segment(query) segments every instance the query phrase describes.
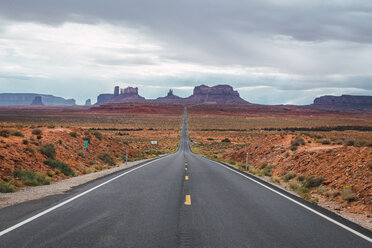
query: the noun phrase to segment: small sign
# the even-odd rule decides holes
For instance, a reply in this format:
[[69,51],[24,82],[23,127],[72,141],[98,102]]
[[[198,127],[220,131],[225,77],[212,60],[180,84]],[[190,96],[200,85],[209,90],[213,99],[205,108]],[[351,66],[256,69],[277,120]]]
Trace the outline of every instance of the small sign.
[[151,141],[152,146],[153,145],[157,145],[157,141]]
[[85,140],[84,143],[84,148],[88,148],[89,141],[87,140]]

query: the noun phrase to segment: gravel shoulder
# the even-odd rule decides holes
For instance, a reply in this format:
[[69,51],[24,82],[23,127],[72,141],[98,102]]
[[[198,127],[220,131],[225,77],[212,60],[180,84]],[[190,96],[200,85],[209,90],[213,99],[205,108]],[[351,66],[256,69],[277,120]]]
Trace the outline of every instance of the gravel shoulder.
[[52,195],[61,194],[75,187],[88,182],[105,176],[119,171],[127,169],[141,163],[151,160],[152,159],[146,159],[133,162],[129,162],[113,168],[97,172],[79,176],[70,178],[63,180],[47,185],[32,187],[24,188],[16,192],[12,193],[0,193],[0,209],[27,201],[39,199]]

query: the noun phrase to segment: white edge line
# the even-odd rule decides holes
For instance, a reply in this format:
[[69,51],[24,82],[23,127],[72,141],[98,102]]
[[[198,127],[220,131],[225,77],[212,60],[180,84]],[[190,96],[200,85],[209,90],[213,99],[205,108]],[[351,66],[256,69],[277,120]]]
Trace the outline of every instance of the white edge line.
[[159,158],[155,160],[146,163],[135,168],[129,170],[119,175],[100,184],[75,196],[54,206],[39,213],[23,221],[4,230],[0,232],[0,237],[24,225],[48,213],[69,203],[103,186],[104,185],[109,183],[127,174],[143,167],[147,165],[156,161],[157,161],[161,160],[169,156],[164,156],[166,157]]
[[285,198],[302,207],[320,216],[337,225],[366,240],[372,243],[372,239],[365,235],[361,233],[360,233],[353,229],[319,212],[295,200],[264,184],[252,178],[225,165],[216,161],[208,159],[204,157],[206,159],[226,168],[227,169],[232,171],[256,183],[276,193]]

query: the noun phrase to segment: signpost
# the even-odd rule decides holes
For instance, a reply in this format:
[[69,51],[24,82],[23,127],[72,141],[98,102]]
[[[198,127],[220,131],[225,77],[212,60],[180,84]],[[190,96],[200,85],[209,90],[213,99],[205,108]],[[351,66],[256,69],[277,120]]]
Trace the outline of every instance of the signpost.
[[246,165],[245,166],[247,171],[248,169],[248,151],[246,154]]
[[89,140],[85,140],[84,142],[85,156],[85,163],[86,161],[86,155],[89,142]]
[[126,165],[128,161],[128,148],[126,148]]
[[157,145],[157,141],[151,141],[152,146],[153,145]]

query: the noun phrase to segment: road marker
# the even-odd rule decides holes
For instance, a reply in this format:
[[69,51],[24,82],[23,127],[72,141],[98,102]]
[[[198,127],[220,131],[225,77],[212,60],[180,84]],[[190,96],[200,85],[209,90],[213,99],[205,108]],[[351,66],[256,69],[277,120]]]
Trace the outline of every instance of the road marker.
[[185,180],[189,180],[189,176],[185,176]]
[[186,166],[185,170],[186,172],[188,168]]
[[123,173],[96,186],[77,195],[67,200],[56,205],[37,214],[27,219],[0,232],[0,237],[36,219],[42,216],[71,202],[105,185],[129,173],[139,169],[152,163],[163,159],[170,156],[165,156],[146,163],[144,164],[129,170]]
[[187,205],[191,205],[191,196],[190,195],[186,195],[185,202],[184,204]]
[[241,172],[239,172],[221,163],[202,157],[217,164],[223,167],[252,181],[279,195],[306,209],[331,222],[358,236],[372,243],[372,239],[365,235],[341,223],[319,212],[292,198],[256,180],[246,175]]

